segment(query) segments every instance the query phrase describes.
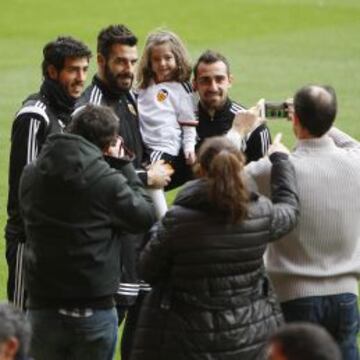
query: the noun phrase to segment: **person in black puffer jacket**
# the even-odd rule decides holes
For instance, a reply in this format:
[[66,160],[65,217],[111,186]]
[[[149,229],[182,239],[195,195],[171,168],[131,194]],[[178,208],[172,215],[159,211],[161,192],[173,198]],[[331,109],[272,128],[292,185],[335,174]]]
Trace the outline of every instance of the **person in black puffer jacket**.
[[232,360],[263,359],[266,340],[284,320],[279,305],[264,269],[263,255],[268,243],[281,237],[296,225],[299,210],[296,181],[293,167],[287,158],[286,149],[281,143],[274,144],[270,150],[272,165],[272,200],[250,191],[241,173],[244,163],[244,157],[226,138],[214,137],[204,143],[199,152],[199,169],[200,179],[190,182],[178,195],[172,208],[152,232],[151,238],[141,253],[139,267],[142,278],[151,283],[153,288],[143,301],[130,360],[203,360]]

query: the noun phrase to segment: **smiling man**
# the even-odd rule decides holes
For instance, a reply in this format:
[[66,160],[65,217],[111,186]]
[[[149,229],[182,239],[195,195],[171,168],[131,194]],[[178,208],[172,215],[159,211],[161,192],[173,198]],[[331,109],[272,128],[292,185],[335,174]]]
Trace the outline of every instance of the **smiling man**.
[[[198,111],[198,118],[199,124],[197,128],[198,140],[198,148],[207,137],[226,135],[231,130],[235,115],[245,108],[229,98],[228,93],[233,81],[228,60],[223,55],[207,49],[199,58],[194,67],[194,72],[193,87],[198,93],[199,98]],[[261,124],[246,135],[238,146],[245,154],[248,162],[257,160],[266,154],[271,141],[270,133],[265,124]]]
[[[137,44],[137,38],[131,30],[122,24],[114,24],[103,29],[98,33],[97,44],[97,72],[93,78],[92,82],[76,105],[80,108],[89,103],[109,107],[113,110],[119,119],[119,134],[128,153],[132,155],[131,159],[138,175],[145,186],[162,188],[170,182],[171,169],[163,165],[163,160],[159,160],[146,169],[142,167],[143,157],[143,142],[139,127],[136,97],[132,91],[136,64],[138,59]],[[138,234],[118,234],[121,238],[121,250],[120,254],[121,272],[121,279],[116,296],[119,324],[123,321],[126,311],[127,315],[122,340],[122,359],[128,359],[137,313],[137,306],[134,306],[139,294],[149,289],[148,285],[139,282],[136,272],[136,246],[142,243],[143,236]]]
[[22,106],[16,115],[12,126],[9,174],[8,218],[5,230],[6,244],[6,253],[9,274],[8,281],[8,299],[20,308],[24,308],[25,301],[23,280],[24,276],[22,261],[22,256],[24,248],[25,236],[23,222],[19,211],[18,194],[19,180],[24,166],[34,160],[38,155],[46,139],[49,134],[61,132],[68,123],[76,101],[80,96],[83,90],[91,54],[87,46],[81,42],[70,37],[58,37],[57,39],[46,44],[43,51],[42,73],[44,78],[39,92],[31,95],[24,101]]

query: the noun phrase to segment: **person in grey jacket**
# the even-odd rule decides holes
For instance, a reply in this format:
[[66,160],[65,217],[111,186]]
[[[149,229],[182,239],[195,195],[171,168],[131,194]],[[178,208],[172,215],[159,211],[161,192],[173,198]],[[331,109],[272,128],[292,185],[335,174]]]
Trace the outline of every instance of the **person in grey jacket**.
[[289,232],[296,224],[298,213],[298,199],[294,171],[282,144],[273,144],[270,157],[273,164],[272,179],[272,196],[271,200],[252,191],[243,178],[242,171],[245,162],[244,157],[226,137],[214,137],[205,141],[199,152],[199,179],[191,182],[179,193],[173,206],[154,230],[151,239],[141,253],[139,268],[141,276],[154,287],[144,300],[137,325],[133,348],[130,355],[131,360],[170,359],[174,360],[251,359],[263,359],[267,337],[283,322],[281,310],[264,269],[263,257],[267,244]]

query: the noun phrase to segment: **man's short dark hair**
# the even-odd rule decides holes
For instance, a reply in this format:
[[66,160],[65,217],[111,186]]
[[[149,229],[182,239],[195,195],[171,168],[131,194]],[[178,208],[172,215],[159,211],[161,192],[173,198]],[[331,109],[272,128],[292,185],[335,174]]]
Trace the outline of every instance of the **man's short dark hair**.
[[127,45],[132,47],[137,45],[138,38],[124,25],[120,24],[118,25],[111,25],[106,28],[102,29],[98,35],[97,42],[97,52],[104,56],[107,59],[110,53],[111,47],[115,44]]
[[308,323],[302,323],[294,323],[286,324],[270,337],[269,344],[277,344],[287,360],[341,360],[341,354],[337,344],[327,331],[319,325]]
[[66,58],[83,58],[85,57],[89,59],[91,58],[91,51],[84,43],[69,36],[65,37],[59,37],[55,40],[48,43],[44,46],[43,51],[42,73],[44,77],[48,77],[48,65],[53,65],[59,72],[63,69],[65,62]]
[[5,342],[10,338],[13,337],[17,339],[19,343],[19,348],[15,359],[22,359],[27,356],[30,343],[30,325],[22,312],[11,305],[3,302],[0,306],[0,345]]
[[67,131],[74,134],[82,136],[87,140],[96,145],[102,150],[108,147],[114,140],[118,132],[119,124],[119,120],[113,111],[113,110],[108,107],[88,104],[74,114],[73,118],[68,127]]
[[335,90],[329,86],[325,86],[309,85],[311,86],[306,86],[297,91],[294,97],[294,107],[295,113],[299,119],[301,125],[310,132],[312,136],[320,137],[326,133],[331,127],[335,119],[337,111],[337,102]]
[[229,76],[230,74],[230,66],[228,61],[225,56],[224,56],[219,53],[212,50],[207,50],[201,54],[194,66],[193,71],[194,76],[195,80],[197,76],[197,71],[200,64],[200,63],[211,64],[218,62],[223,62],[226,66],[227,75]]

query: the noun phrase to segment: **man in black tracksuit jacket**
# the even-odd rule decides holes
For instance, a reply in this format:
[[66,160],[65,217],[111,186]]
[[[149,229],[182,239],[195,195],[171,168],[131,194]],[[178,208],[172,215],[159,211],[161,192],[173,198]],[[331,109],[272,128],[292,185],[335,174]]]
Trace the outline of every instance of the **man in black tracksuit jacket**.
[[245,108],[228,98],[228,91],[232,82],[232,77],[230,73],[229,63],[225,57],[215,52],[208,50],[200,56],[194,68],[194,75],[193,86],[197,91],[200,99],[199,100],[197,112],[199,123],[197,129],[198,140],[197,147],[198,149],[206,138],[222,135],[227,135],[245,155],[248,162],[257,160],[265,155],[271,142],[270,131],[264,123],[260,125],[240,138],[236,134],[234,139],[232,128],[236,114]]
[[110,146],[117,135],[118,119],[109,108],[89,105],[74,116],[67,133],[50,135],[37,160],[25,168],[20,182],[20,203],[23,214],[27,238],[25,249],[26,283],[29,295],[28,310],[33,332],[31,355],[38,360],[73,358],[85,358],[100,360],[112,358],[115,348],[117,331],[117,315],[114,306],[114,296],[120,279],[119,257],[121,242],[117,235],[126,232],[142,233],[148,230],[156,220],[150,198],[145,191],[131,164],[119,159],[116,167],[116,157],[111,166],[105,161],[103,153],[114,154]]
[[[143,145],[139,126],[136,99],[131,89],[133,83],[135,66],[138,57],[137,52],[137,39],[133,33],[123,25],[112,25],[99,32],[97,44],[98,58],[98,68],[97,73],[94,77],[91,85],[87,88],[77,104],[78,109],[88,103],[110,107],[118,117],[120,121],[119,134],[123,140],[127,152],[133,155],[133,164],[144,185],[157,188],[162,188],[170,182],[169,170],[159,161],[147,169],[142,168],[143,154]],[[122,359],[127,359],[137,314],[137,310],[134,306],[140,291],[148,291],[150,287],[138,280],[136,269],[137,250],[142,242],[143,235],[121,234],[122,241],[121,262],[121,279],[116,296],[119,319],[120,324],[127,311],[127,315],[122,338]]]
[[[227,134],[231,130],[235,116],[241,110],[245,110],[245,108],[228,98],[227,98],[222,107],[211,115],[209,113],[199,101],[198,106],[198,116],[199,124],[197,128],[198,140],[198,147],[202,144],[205,139],[210,137]],[[271,138],[269,130],[265,124],[261,124],[239,141],[239,147],[245,154],[247,163],[253,161],[255,161],[263,157],[267,152],[267,150],[271,142]]]
[[9,168],[9,187],[7,211],[8,217],[5,230],[6,246],[6,256],[8,264],[8,299],[18,307],[24,310],[25,303],[23,258],[24,244],[26,239],[23,222],[19,210],[18,194],[19,180],[24,166],[36,159],[48,135],[61,132],[70,120],[70,116],[74,109],[76,99],[80,96],[83,88],[91,52],[83,43],[70,37],[60,37],[54,41],[48,43],[43,50],[43,62],[42,66],[44,79],[39,92],[28,97],[16,115],[12,126]]

